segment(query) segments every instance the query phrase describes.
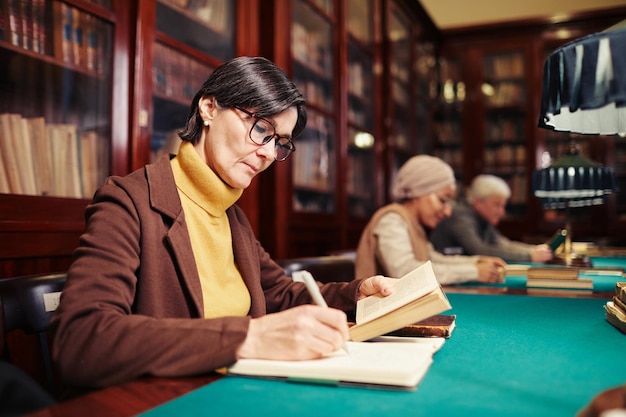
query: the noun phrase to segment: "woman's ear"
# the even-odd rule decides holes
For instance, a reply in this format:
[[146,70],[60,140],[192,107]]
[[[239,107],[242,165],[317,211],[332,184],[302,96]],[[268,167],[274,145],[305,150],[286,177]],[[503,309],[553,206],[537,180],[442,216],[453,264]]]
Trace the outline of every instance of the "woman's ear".
[[216,98],[212,96],[210,97],[202,97],[199,102],[198,107],[199,105],[199,113],[203,121],[203,124],[206,126],[210,125],[211,122],[214,117],[216,112],[218,108]]

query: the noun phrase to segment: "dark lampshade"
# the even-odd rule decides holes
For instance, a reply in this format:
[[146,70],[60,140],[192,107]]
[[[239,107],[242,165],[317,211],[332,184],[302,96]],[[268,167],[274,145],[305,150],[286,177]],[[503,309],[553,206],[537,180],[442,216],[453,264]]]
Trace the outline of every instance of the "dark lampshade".
[[593,34],[573,41],[555,50],[547,59],[544,66],[541,111],[539,126],[560,131],[594,134],[626,134],[626,21],[605,31]]
[[579,207],[602,204],[606,195],[616,191],[616,184],[613,169],[601,165],[579,154],[577,145],[573,141],[570,145],[568,153],[555,161],[550,167],[535,171],[533,175],[533,189],[534,195],[542,199],[544,208],[553,209],[560,209],[568,207]]

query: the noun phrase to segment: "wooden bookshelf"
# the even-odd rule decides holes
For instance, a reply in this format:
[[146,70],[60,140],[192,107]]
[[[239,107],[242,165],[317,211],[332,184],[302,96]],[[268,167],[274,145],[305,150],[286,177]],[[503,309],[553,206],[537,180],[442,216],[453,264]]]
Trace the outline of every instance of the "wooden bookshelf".
[[27,0],[18,2],[2,2],[2,21],[6,23],[0,31],[0,88],[3,92],[0,102],[0,121],[1,176],[12,181],[9,187],[0,189],[0,232],[6,245],[0,258],[0,278],[44,272],[61,271],[69,266],[72,252],[84,227],[83,211],[96,186],[111,174],[120,174],[126,172],[126,161],[121,158],[112,161],[113,148],[117,154],[127,154],[123,144],[129,142],[126,128],[128,85],[114,82],[127,76],[122,65],[113,65],[115,51],[127,42],[129,12],[127,3],[119,0],[101,1],[60,1]]

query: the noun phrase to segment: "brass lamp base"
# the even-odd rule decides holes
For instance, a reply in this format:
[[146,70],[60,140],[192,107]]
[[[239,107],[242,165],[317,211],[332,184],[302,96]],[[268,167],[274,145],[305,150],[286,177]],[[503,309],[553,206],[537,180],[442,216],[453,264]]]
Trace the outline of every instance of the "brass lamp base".
[[553,259],[547,262],[547,263],[551,264],[568,266],[575,267],[593,267],[592,263],[589,257],[585,255],[573,253],[568,254],[559,254],[555,255]]

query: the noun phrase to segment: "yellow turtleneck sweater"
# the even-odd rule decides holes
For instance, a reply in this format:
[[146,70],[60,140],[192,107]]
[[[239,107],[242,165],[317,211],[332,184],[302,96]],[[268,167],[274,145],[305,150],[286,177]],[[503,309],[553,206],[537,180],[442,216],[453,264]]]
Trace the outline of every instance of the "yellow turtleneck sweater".
[[197,266],[202,288],[205,318],[211,318],[227,316],[244,316],[248,314],[251,302],[249,292],[234,261],[231,232],[226,210],[238,200],[244,190],[232,188],[223,182],[202,160],[190,142],[183,142],[176,157],[171,160],[171,164],[180,197]]

